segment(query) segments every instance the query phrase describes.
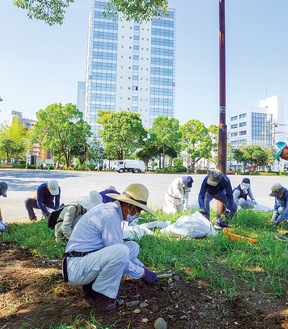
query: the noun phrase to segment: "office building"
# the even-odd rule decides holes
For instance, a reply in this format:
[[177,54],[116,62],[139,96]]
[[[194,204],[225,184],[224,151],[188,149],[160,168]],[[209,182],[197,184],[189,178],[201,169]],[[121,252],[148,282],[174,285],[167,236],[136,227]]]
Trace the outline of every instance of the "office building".
[[284,96],[274,96],[260,101],[258,106],[251,106],[242,110],[232,112],[229,118],[228,130],[229,142],[232,146],[237,148],[244,144],[254,144],[266,148],[271,147],[274,143],[276,141],[287,137],[287,132],[285,121],[285,117]]
[[140,114],[144,127],[150,128],[155,118],[162,115],[174,118],[175,106],[175,9],[168,9],[168,16],[157,19],[141,24],[131,21],[126,21],[119,15],[116,21],[112,18],[107,18],[102,15],[107,4],[107,0],[94,0],[89,21],[88,44],[86,71],[86,85],[84,119],[90,124],[93,132],[97,131],[96,119],[98,110],[132,111]]

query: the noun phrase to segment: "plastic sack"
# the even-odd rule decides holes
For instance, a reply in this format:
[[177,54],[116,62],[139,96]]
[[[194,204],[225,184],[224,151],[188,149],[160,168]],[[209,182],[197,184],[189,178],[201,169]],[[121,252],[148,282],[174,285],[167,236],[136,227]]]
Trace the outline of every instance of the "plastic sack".
[[258,204],[258,203],[254,205],[253,210],[254,211],[265,212],[269,212],[273,210],[273,209],[270,208],[264,205]]
[[212,235],[213,236],[217,235],[217,231],[213,228],[212,223],[208,220],[199,212],[193,213],[195,214],[182,216],[174,223],[159,231],[177,237],[182,236],[195,238],[199,238]]
[[153,232],[147,228],[143,227],[142,227],[139,225],[128,225],[128,222],[124,221],[123,222],[123,226],[124,224],[123,231],[123,239],[126,240],[124,239],[134,240],[135,238],[139,239],[143,237],[145,235],[149,235],[153,234]]

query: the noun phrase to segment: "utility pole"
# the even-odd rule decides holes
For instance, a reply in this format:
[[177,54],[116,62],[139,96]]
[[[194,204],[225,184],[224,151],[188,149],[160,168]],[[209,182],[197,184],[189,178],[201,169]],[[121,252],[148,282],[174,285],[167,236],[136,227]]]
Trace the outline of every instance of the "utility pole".
[[[226,174],[227,170],[227,136],[226,113],[226,67],[225,44],[225,0],[219,0],[219,115],[218,138],[218,168],[222,173]],[[220,216],[223,211],[223,205],[221,202],[217,202],[217,215]]]

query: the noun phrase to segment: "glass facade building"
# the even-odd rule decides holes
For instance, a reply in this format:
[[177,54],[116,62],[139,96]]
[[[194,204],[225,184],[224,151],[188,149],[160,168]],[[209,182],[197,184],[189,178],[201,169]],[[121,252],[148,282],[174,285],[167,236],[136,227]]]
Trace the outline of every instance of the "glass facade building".
[[157,116],[163,115],[174,118],[175,109],[175,9],[168,9],[168,16],[157,19],[141,24],[132,21],[128,22],[121,17],[113,18],[107,18],[102,15],[108,0],[94,0],[90,14],[89,25],[87,59],[86,63],[85,100],[84,118],[91,126],[93,131],[97,130],[96,118],[98,110],[132,111],[140,114],[144,127],[149,128]]

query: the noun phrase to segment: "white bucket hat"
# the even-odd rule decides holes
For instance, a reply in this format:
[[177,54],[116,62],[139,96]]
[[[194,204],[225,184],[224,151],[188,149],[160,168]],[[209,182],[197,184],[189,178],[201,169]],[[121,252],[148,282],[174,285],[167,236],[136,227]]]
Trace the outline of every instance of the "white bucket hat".
[[154,212],[150,209],[147,207],[147,203],[149,194],[148,190],[144,185],[140,184],[130,184],[125,190],[122,194],[107,193],[107,197],[108,196],[116,200],[131,204],[136,206],[151,214],[152,216],[156,216]]
[[58,182],[55,180],[51,180],[47,182],[47,185],[48,189],[51,194],[52,195],[54,196],[59,195],[59,191]]
[[88,196],[80,197],[77,202],[84,208],[88,211],[89,210],[98,205],[102,203],[102,196],[95,190],[91,190]]

